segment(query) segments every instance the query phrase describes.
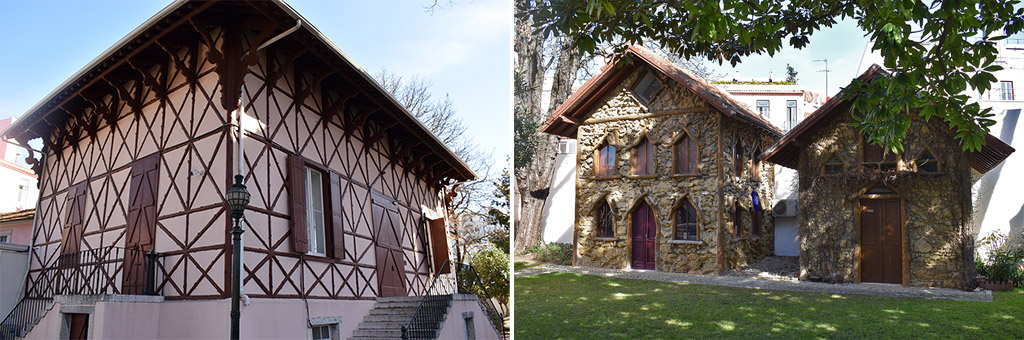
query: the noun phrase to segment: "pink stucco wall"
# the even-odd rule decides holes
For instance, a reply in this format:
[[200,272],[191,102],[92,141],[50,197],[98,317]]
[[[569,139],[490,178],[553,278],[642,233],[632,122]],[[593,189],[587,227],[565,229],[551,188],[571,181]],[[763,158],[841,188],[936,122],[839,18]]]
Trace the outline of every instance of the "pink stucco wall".
[[447,318],[441,329],[438,339],[468,339],[465,320],[463,316],[464,312],[473,312],[473,323],[476,340],[497,340],[499,337],[495,329],[491,324],[485,312],[481,307],[477,297],[474,295],[460,295],[455,295]]
[[11,237],[8,243],[24,245],[31,245],[32,227],[33,221],[31,218],[26,220],[0,223],[0,231],[5,230],[11,230],[12,232]]
[[[63,318],[62,312],[77,312],[88,311],[90,315],[90,339],[223,339],[229,337],[230,317],[230,300],[140,302],[114,301],[98,301],[92,304],[57,303],[25,339],[60,339],[61,322]],[[240,323],[241,337],[247,339],[305,339],[308,331],[306,306],[301,299],[251,299],[249,305],[243,306]],[[374,300],[337,300],[309,299],[309,318],[326,317],[342,319],[340,326],[342,338],[349,338],[373,306]]]

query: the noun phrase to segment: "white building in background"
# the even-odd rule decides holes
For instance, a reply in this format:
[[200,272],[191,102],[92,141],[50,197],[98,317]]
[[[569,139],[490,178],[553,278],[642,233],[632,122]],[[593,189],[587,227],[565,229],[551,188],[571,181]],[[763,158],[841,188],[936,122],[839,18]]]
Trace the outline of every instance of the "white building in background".
[[714,85],[733,96],[736,100],[746,105],[776,126],[787,132],[824,103],[827,99],[824,95],[808,90],[798,85],[787,85],[756,80],[748,82],[719,81]]
[[[994,64],[1004,67],[1002,71],[993,72],[997,80],[992,85],[992,89],[983,94],[970,90],[969,94],[984,108],[990,108],[996,123],[990,129],[990,133],[1018,151],[1012,154],[998,166],[984,175],[976,174],[972,192],[974,203],[977,238],[984,237],[996,231],[1010,235],[1012,241],[1019,243],[1024,241],[1024,197],[1020,194],[1024,186],[1024,155],[1020,151],[1024,150],[1024,120],[1020,119],[1024,107],[1024,39],[1006,39],[997,43],[999,54]],[[882,57],[866,48],[858,73],[864,70],[873,63],[881,63]]]
[[[738,81],[734,80],[719,81],[715,85],[732,96],[738,101],[746,105],[776,126],[787,132],[822,105],[828,98],[822,94],[808,90],[798,85],[772,83],[767,80]],[[784,256],[799,256],[796,210],[797,198],[797,170],[775,165],[775,196],[772,201],[773,213],[775,217],[775,255]]]
[[[25,161],[28,152],[23,148],[6,140],[0,140],[0,213],[14,212],[34,208],[39,195],[39,191],[36,185],[38,178]],[[0,119],[0,132],[12,124],[14,118]]]

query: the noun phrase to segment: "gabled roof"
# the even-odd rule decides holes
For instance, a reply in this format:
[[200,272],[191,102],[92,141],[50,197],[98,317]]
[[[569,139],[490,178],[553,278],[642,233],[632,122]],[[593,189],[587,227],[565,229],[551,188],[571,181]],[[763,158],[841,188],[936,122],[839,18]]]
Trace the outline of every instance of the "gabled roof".
[[[797,169],[801,147],[808,142],[805,138],[810,131],[814,131],[836,117],[840,113],[848,112],[852,104],[849,93],[844,89],[837,95],[829,100],[795,127],[774,145],[762,154],[761,159],[793,169]],[[968,164],[978,172],[984,173],[994,168],[1016,150],[990,134],[986,134],[985,139],[986,143],[979,152],[967,152]],[[890,74],[877,64],[873,64],[869,69],[855,79],[862,81],[869,81],[879,76],[886,76]]]
[[102,77],[123,65],[126,59],[142,53],[145,49],[159,49],[156,42],[159,38],[169,36],[188,25],[189,20],[201,13],[217,16],[225,15],[252,16],[262,21],[277,23],[276,27],[270,36],[275,37],[287,31],[298,23],[296,31],[285,38],[300,37],[304,43],[312,45],[311,49],[329,67],[333,67],[353,79],[354,86],[380,104],[383,112],[397,123],[397,135],[403,137],[408,136],[419,139],[439,161],[451,169],[452,180],[470,180],[476,177],[475,173],[365,71],[353,61],[339,48],[283,0],[259,1],[222,1],[176,0],[132,31],[56,88],[0,134],[2,136],[21,141],[52,134],[54,126],[73,118],[61,106],[96,83],[102,83]]
[[623,56],[616,57],[602,68],[601,73],[593,77],[574,93],[549,117],[539,131],[572,138],[576,138],[577,128],[599,102],[613,89],[635,70],[645,65],[665,75],[702,98],[707,103],[726,116],[757,127],[777,136],[782,136],[782,131],[721,90],[651,51],[641,47],[629,46],[624,54],[632,63],[624,65],[617,65]]

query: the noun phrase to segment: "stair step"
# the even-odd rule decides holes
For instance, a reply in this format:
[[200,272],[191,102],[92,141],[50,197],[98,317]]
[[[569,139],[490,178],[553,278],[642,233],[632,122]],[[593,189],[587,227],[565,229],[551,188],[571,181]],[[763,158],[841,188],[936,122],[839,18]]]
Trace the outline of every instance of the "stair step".
[[424,297],[420,296],[406,296],[404,297],[380,297],[376,298],[377,303],[378,302],[384,302],[405,301],[422,301]]
[[370,311],[369,315],[390,315],[394,314],[407,315],[411,316],[415,314],[417,310],[417,307],[399,307],[397,308],[375,308]]
[[354,331],[353,336],[381,337],[388,337],[401,338],[401,329],[358,329]]
[[394,322],[407,323],[412,320],[412,315],[367,315],[363,321],[368,323],[375,322]]

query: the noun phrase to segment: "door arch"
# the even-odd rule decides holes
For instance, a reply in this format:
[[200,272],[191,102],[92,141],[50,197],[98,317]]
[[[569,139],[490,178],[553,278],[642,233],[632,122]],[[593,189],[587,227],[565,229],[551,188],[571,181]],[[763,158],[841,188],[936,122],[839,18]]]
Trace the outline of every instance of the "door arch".
[[632,242],[631,257],[631,267],[634,269],[656,269],[656,262],[655,258],[657,227],[653,210],[646,200],[642,200],[638,206],[633,211],[631,215],[631,238]]

